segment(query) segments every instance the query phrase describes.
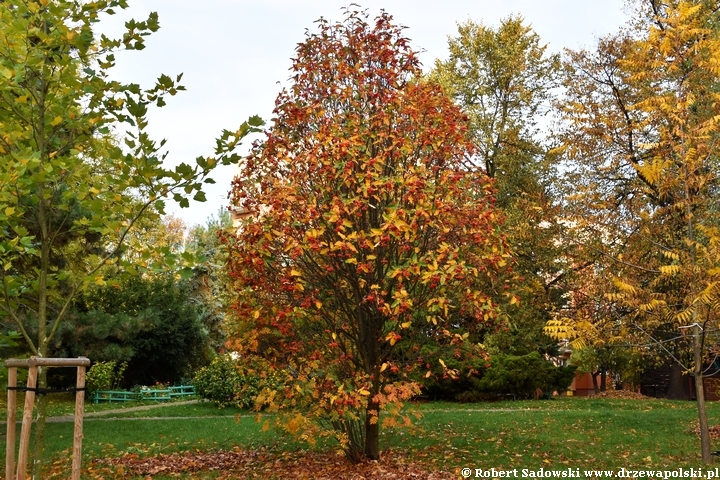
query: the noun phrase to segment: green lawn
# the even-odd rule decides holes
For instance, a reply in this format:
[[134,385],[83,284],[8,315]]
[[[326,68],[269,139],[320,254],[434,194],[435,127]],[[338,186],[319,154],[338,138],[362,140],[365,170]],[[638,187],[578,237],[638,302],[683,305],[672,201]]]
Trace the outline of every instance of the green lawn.
[[[404,452],[413,460],[450,471],[464,467],[477,468],[592,468],[599,469],[700,467],[699,440],[691,431],[696,422],[695,404],[691,402],[648,400],[626,400],[559,398],[554,400],[468,404],[437,402],[417,403],[413,407],[423,413],[414,430],[384,430],[382,436],[383,447]],[[263,430],[252,412],[217,408],[209,403],[183,405],[168,404],[157,409],[109,414],[85,420],[83,453],[85,466],[93,459],[131,454],[146,455],[199,449],[210,450],[238,446],[244,449],[266,448],[270,451],[294,451],[305,447],[292,439],[283,437],[272,430]],[[48,427],[48,456],[55,459],[65,457],[72,441],[72,423],[50,423]],[[720,404],[712,403],[708,406],[711,425],[720,423]],[[50,411],[66,413],[62,405],[56,403]],[[314,448],[330,450],[334,445],[326,443]],[[0,454],[4,456],[4,426]]]

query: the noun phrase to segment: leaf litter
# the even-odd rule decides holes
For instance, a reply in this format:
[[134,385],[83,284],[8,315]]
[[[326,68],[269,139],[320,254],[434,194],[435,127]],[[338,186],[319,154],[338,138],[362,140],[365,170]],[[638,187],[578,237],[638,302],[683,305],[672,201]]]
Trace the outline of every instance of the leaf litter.
[[400,452],[389,450],[383,453],[380,461],[364,461],[357,464],[353,464],[337,453],[325,453],[301,451],[277,453],[262,449],[250,450],[236,448],[231,450],[205,451],[191,451],[142,457],[134,453],[129,453],[120,457],[97,459],[89,466],[87,474],[91,478],[114,478],[119,479],[143,476],[150,478],[155,475],[176,476],[207,472],[220,473],[215,479],[245,479],[258,478],[269,479],[368,480],[377,478],[404,480],[414,479],[435,480],[456,479],[458,475],[448,472],[434,471],[426,465],[408,461]]

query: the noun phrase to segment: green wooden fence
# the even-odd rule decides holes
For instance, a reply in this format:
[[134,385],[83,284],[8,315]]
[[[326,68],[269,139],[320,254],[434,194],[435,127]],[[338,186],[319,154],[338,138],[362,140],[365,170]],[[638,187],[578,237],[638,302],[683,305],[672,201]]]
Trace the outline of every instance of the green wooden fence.
[[92,392],[91,397],[92,402],[96,404],[103,402],[114,403],[114,402],[149,401],[168,401],[179,398],[195,396],[195,388],[191,385],[183,385],[181,386],[174,386],[159,390],[153,389],[145,389],[138,391],[134,391],[104,390]]

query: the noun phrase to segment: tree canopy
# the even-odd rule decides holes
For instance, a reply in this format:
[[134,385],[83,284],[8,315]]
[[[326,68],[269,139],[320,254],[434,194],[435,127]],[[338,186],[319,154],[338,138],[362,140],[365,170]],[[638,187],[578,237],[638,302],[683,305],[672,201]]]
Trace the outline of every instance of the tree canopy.
[[553,144],[544,130],[550,123],[546,115],[550,109],[553,90],[559,85],[560,55],[550,53],[536,32],[519,16],[511,16],[501,20],[497,28],[469,21],[458,25],[457,36],[449,39],[449,58],[437,61],[427,79],[440,83],[444,91],[468,114],[470,139],[477,145],[478,152],[470,168],[482,169],[494,179],[497,190],[497,206],[501,208],[506,218],[503,228],[516,260],[515,270],[523,280],[517,290],[521,300],[520,305],[504,309],[508,327],[481,340],[495,353],[523,355],[533,351],[545,353],[554,351],[555,342],[542,334],[542,326],[550,317],[551,312],[563,303],[565,272],[571,270],[563,259],[558,202],[553,191],[553,164],[557,157],[552,151]]
[[[566,128],[563,136],[567,150],[567,183],[572,192],[567,198],[567,218],[572,222],[581,251],[593,252],[603,260],[593,263],[598,280],[614,287],[604,294],[605,310],[613,312],[615,327],[626,340],[633,339],[679,361],[678,345],[693,345],[692,362],[683,366],[694,374],[702,437],[703,461],[711,461],[704,403],[702,372],[714,347],[718,316],[718,220],[717,209],[718,159],[716,147],[720,125],[717,113],[720,46],[717,4],[701,0],[647,1],[633,3],[635,16],[625,31],[600,40],[596,51],[570,53],[564,105]],[[662,336],[683,341],[674,344]]]
[[333,429],[350,459],[379,458],[379,411],[384,408],[383,424],[394,424],[398,404],[419,391],[412,372],[431,376],[433,367],[444,366],[443,355],[479,354],[478,347],[466,341],[469,331],[496,317],[500,295],[514,302],[504,278],[512,262],[499,229],[503,215],[494,207],[493,185],[483,170],[468,167],[478,152],[468,136],[466,118],[436,84],[420,81],[419,63],[402,32],[385,12],[370,23],[365,13],[347,9],[344,21],[336,24],[320,19],[317,33],[308,33],[293,59],[292,86],[277,97],[274,123],[244,162],[233,186],[233,206],[254,215],[244,221],[230,244],[230,268],[235,288],[239,293],[230,345],[244,354],[266,357],[287,380],[281,390],[263,392],[257,401],[273,408],[292,407],[284,427],[312,439],[319,424]]
[[[167,98],[184,89],[180,84],[181,76],[160,75],[154,85],[146,89],[137,84],[114,81],[110,74],[118,50],[142,50],[147,36],[159,28],[157,13],[151,13],[145,21],[128,20],[123,38],[113,39],[95,33],[96,24],[102,17],[127,6],[126,0],[106,0],[91,2],[32,0],[7,0],[0,4],[0,145],[0,311],[14,322],[33,355],[47,356],[50,345],[76,294],[92,284],[104,285],[106,269],[133,267],[121,256],[122,245],[139,219],[154,209],[162,214],[165,199],[171,198],[186,207],[191,199],[204,201],[203,183],[213,181],[207,176],[218,163],[231,163],[239,159],[231,150],[253,127],[246,122],[237,131],[221,133],[214,157],[199,157],[193,166],[183,162],[171,169],[166,164],[165,141],[154,141],[148,133],[148,112],[152,106],[163,107]],[[39,427],[37,446],[43,443]],[[45,379],[44,369],[39,380],[43,386]],[[260,119],[254,118],[249,121],[258,126]]]

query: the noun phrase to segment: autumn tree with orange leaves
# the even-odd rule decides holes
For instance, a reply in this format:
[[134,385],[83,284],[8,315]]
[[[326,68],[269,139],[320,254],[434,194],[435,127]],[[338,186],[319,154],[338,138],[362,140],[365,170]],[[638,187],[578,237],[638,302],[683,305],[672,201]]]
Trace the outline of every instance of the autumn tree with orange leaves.
[[351,460],[380,458],[379,427],[410,421],[400,414],[401,403],[420,392],[414,379],[430,374],[439,367],[452,377],[442,358],[484,354],[468,341],[469,332],[497,316],[497,297],[515,301],[508,291],[511,259],[498,228],[502,220],[494,206],[493,185],[484,172],[472,167],[473,146],[467,136],[466,118],[436,84],[417,81],[421,74],[419,63],[402,32],[384,12],[370,24],[366,13],[346,9],[344,22],[336,24],[320,19],[317,33],[309,33],[296,50],[291,87],[277,96],[274,123],[248,156],[233,184],[233,208],[252,214],[228,240],[230,273],[238,297],[228,345],[246,358],[259,357],[286,380],[260,394],[256,403],[282,413],[282,427],[311,441],[321,434],[334,434]]

